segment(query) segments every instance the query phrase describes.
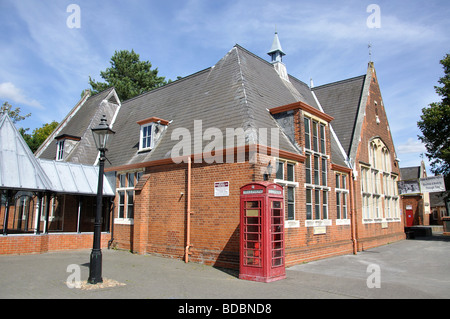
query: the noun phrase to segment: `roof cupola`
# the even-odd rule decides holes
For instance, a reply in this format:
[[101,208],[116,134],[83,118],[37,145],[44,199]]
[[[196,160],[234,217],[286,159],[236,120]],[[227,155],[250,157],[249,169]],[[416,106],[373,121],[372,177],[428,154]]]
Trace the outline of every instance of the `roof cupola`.
[[271,57],[272,61],[271,62],[281,78],[286,81],[289,82],[289,78],[286,67],[282,61],[282,56],[286,55],[283,51],[279,40],[277,31],[275,31],[275,34],[271,49],[268,53]]
[[283,51],[278,37],[278,33],[276,31],[275,34],[271,49],[270,50],[268,53],[269,56],[270,54],[272,61],[270,62],[274,63],[278,62],[282,62],[282,58],[285,54],[286,55]]

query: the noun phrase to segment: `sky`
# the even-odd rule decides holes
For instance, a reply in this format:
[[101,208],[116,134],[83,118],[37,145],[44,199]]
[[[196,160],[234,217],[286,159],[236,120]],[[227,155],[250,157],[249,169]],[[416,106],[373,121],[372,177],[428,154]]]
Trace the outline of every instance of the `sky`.
[[[89,76],[98,81],[103,81],[99,73],[110,66],[110,59],[116,50],[133,50],[139,54],[142,61],[149,61],[166,80],[189,75],[215,65],[236,43],[266,60],[276,30],[286,55],[283,60],[290,74],[308,84],[311,78],[316,86],[365,74],[370,60],[374,62],[397,154],[401,167],[419,166],[426,147],[416,138],[420,133],[417,124],[423,107],[442,99],[434,92],[438,79],[444,75],[439,61],[450,51],[450,4],[449,0],[403,1],[351,0],[347,1],[253,0],[69,0],[0,0],[0,103],[7,101],[14,107],[21,107],[22,114],[33,113],[30,117],[16,125],[32,130],[54,120],[61,121],[80,99],[82,91],[89,88]],[[429,170],[428,159],[423,157]]]

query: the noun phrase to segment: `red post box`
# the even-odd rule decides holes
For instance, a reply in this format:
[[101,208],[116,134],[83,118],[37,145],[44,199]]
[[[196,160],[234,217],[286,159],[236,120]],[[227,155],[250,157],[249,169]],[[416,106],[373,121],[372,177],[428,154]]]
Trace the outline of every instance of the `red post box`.
[[264,282],[269,282],[279,280],[285,278],[284,230],[284,203],[283,188],[279,185],[268,182],[254,182],[241,187],[240,200],[240,271],[239,278],[241,279]]

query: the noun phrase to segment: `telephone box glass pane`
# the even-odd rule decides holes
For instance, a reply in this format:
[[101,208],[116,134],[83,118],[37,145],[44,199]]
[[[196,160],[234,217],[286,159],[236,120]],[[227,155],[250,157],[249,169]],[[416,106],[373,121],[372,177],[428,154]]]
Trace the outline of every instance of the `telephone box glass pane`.
[[259,215],[259,210],[257,209],[247,209],[246,212],[246,216],[249,217],[258,217]]
[[279,201],[273,201],[272,204],[272,208],[279,209],[281,208],[281,202]]
[[273,201],[271,207],[271,228],[270,226],[271,232],[271,246],[272,250],[271,254],[272,262],[272,267],[281,266],[283,265],[283,256],[284,254],[283,249],[284,247],[283,242],[284,238],[283,229],[283,223],[284,221],[282,215],[282,201]]
[[273,267],[280,266],[284,265],[283,264],[283,259],[281,258],[277,258],[279,259],[273,259],[272,264]]
[[256,224],[260,224],[260,220],[259,222],[260,219],[257,217],[246,217],[246,223],[247,225]]
[[246,208],[258,208],[259,206],[259,201],[247,201],[246,204]]
[[262,263],[261,262],[262,253],[261,248],[261,201],[247,201],[245,204],[244,231],[244,265],[251,266],[260,267]]

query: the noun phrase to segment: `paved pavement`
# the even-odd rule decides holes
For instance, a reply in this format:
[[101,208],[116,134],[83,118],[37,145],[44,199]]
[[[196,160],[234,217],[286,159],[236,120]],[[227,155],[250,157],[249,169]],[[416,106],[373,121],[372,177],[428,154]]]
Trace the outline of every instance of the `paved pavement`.
[[287,279],[271,283],[261,283],[241,280],[237,278],[237,272],[194,263],[187,264],[182,261],[146,255],[134,255],[125,251],[103,250],[103,278],[114,280],[125,285],[93,290],[86,290],[68,287],[67,282],[74,284],[78,269],[83,281],[88,278],[90,250],[46,253],[39,255],[28,255],[0,256],[0,298],[88,299],[107,298],[172,299],[264,299],[281,298],[285,299],[324,298],[330,299],[339,298],[349,299],[357,298],[382,299],[399,298],[405,299],[428,298],[450,298],[450,238],[434,236],[412,240],[405,240],[351,255],[340,256],[294,266],[286,269]]

